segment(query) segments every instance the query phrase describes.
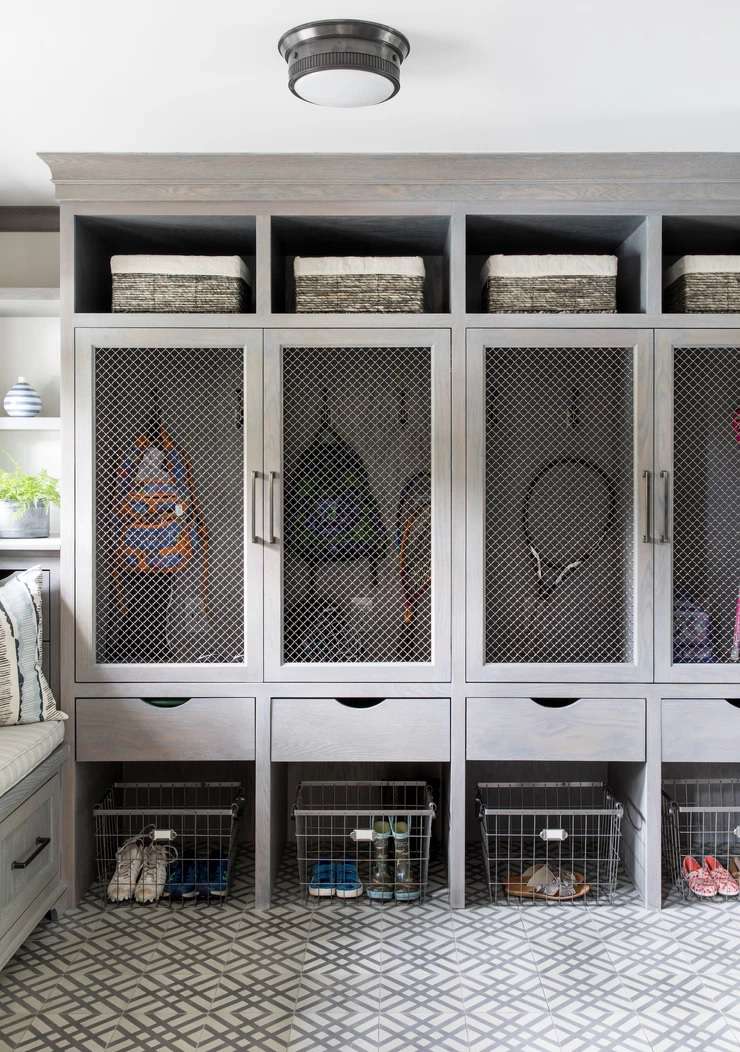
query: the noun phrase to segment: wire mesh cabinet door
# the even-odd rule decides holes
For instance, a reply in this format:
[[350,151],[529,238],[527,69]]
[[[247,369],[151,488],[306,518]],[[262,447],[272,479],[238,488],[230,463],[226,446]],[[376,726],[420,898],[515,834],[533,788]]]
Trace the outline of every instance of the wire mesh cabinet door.
[[262,521],[262,331],[141,329],[77,330],[76,354],[76,668],[79,681],[255,680],[261,676]]
[[476,330],[468,333],[467,476],[467,667],[470,680],[640,681],[652,677],[652,334],[635,331],[576,331]]
[[740,677],[740,516],[737,509],[740,492],[740,330],[698,330],[664,332],[657,335],[656,378],[656,672],[660,680],[679,682],[737,682]]
[[450,483],[450,344],[448,331],[291,330],[265,333],[265,469],[267,474],[265,572],[265,603],[270,615],[265,626],[266,678],[276,680],[356,681],[447,681],[450,671],[449,577]]

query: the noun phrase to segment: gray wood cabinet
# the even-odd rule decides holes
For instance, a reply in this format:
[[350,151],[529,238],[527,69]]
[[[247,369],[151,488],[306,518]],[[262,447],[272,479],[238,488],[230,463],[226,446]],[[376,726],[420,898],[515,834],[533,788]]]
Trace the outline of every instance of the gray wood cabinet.
[[255,759],[255,721],[254,698],[193,697],[178,699],[176,704],[158,704],[156,699],[134,698],[79,698],[76,707],[76,759],[82,762],[179,762],[217,760],[241,762]]
[[468,602],[467,607],[467,670],[469,680],[644,681],[652,675],[652,338],[650,332],[610,330],[540,331],[488,329],[468,332],[467,477]]
[[379,762],[448,762],[450,758],[450,701],[445,698],[387,698],[359,704],[351,699],[323,698],[277,698],[272,700],[272,761]]
[[265,621],[265,676],[267,680],[396,682],[450,679],[450,339],[445,330],[307,330],[267,331],[265,375],[265,467],[268,480],[265,535],[265,608],[275,613]]
[[79,681],[142,681],[256,680],[261,676],[262,545],[262,416],[261,333],[248,331],[131,329],[78,330],[76,348],[76,672]]
[[[694,697],[662,699],[662,757],[664,762],[688,764],[710,763],[737,764],[740,753],[740,699]],[[727,769],[723,773],[727,778]]]
[[[238,740],[254,735],[258,905],[266,907],[288,804],[273,762],[447,759],[449,874],[452,904],[464,904],[465,817],[471,805],[466,764],[548,760],[608,764],[609,777],[645,819],[629,848],[634,879],[651,905],[660,903],[660,778],[675,728],[704,720],[708,756],[721,754],[726,696],[740,695],[740,671],[730,660],[736,509],[717,505],[717,482],[735,487],[736,444],[725,369],[740,343],[737,316],[667,316],[662,309],[662,275],[679,254],[727,250],[740,228],[740,158],[730,155],[496,157],[350,156],[203,157],[58,155],[50,158],[62,207],[62,437],[66,470],[62,528],[62,705],[77,716],[79,764],[71,777],[79,859],[90,837],[82,818],[98,790],[93,760],[130,754],[147,695],[191,696],[189,741],[218,714],[201,747],[210,756],[232,756],[224,734],[227,701],[240,711]],[[196,587],[189,634],[170,628],[186,611],[171,588],[155,597],[120,587],[121,499],[113,480],[126,457],[126,443],[157,417],[157,403],[192,469],[193,502],[204,512],[209,555],[209,587]],[[109,257],[127,251],[241,254],[254,273],[254,309],[242,316],[110,314]],[[607,252],[619,258],[616,315],[491,315],[481,312],[480,267],[489,254]],[[421,255],[429,268],[426,315],[296,316],[290,288],[292,258],[298,255]],[[574,567],[546,557],[531,528],[572,509],[567,470],[581,467],[593,481],[595,520],[607,519],[611,541],[577,550]],[[337,499],[343,471],[308,470],[328,464],[319,442],[332,429],[362,480],[352,557],[331,560],[330,521],[345,535],[351,506]],[[414,589],[406,562],[428,471],[431,495],[426,568]],[[165,611],[137,640],[138,653],[122,653],[120,616],[132,600]],[[677,660],[677,638],[691,625],[712,635],[713,660]],[[527,499],[554,460],[564,469],[539,504]],[[385,696],[376,708],[340,711],[336,696]],[[691,397],[700,406],[720,405],[718,416],[691,421]],[[576,696],[571,707],[544,709],[533,698]],[[157,757],[173,755],[157,729],[148,738]],[[119,398],[117,368],[128,358],[129,382]],[[217,646],[201,647],[203,623],[212,624]],[[243,358],[242,384],[234,383],[234,355]],[[188,373],[194,359],[211,365]]]
[[736,513],[740,482],[740,400],[737,389],[740,372],[740,329],[671,330],[658,334],[656,356],[656,465],[658,489],[656,495],[656,679],[668,682],[738,683],[740,668],[733,644],[740,584],[740,519]]
[[492,761],[539,760],[591,763],[596,762],[642,762],[645,758],[645,700],[640,698],[580,698],[567,702],[540,701],[525,697],[505,698],[467,698],[467,759]]

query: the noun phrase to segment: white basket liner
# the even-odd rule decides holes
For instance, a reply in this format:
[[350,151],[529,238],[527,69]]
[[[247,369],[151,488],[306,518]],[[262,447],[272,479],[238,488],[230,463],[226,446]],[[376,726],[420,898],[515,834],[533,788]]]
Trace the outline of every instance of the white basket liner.
[[167,276],[206,276],[228,278],[241,278],[246,284],[251,285],[249,269],[239,256],[191,256],[135,254],[137,255],[115,255],[111,257],[111,274],[147,274]]
[[688,274],[729,273],[740,273],[740,255],[687,255],[682,257],[666,270],[664,278],[664,287],[668,287],[681,277]]
[[346,256],[318,257],[297,257],[294,261],[294,273],[296,278],[312,276],[394,275],[406,277],[425,278],[425,266],[422,257],[368,257]]
[[616,277],[618,261],[616,256],[608,255],[493,255],[488,258],[481,271],[481,282],[484,286],[490,277],[525,278],[572,276],[577,277]]

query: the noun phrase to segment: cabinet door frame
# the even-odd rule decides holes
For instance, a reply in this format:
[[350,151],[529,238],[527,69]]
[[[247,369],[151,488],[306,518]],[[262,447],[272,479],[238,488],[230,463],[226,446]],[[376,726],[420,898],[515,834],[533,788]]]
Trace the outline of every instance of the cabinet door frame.
[[[263,455],[262,410],[262,329],[132,328],[75,329],[75,489],[76,493],[75,538],[75,665],[77,682],[200,682],[205,681],[252,682],[262,679],[263,542],[258,530],[263,517],[262,459]],[[112,664],[96,661],[95,622],[95,480],[94,476],[95,436],[94,377],[93,354],[95,347],[139,347],[143,346],[207,348],[240,347],[244,352],[245,413],[243,490],[245,575],[244,614],[246,662],[237,664],[215,663]],[[256,524],[257,541],[251,542],[251,522]]]
[[[653,335],[651,330],[567,329],[546,329],[475,328],[467,330],[467,390],[466,423],[467,429],[466,658],[467,680],[471,682],[647,682],[653,678],[653,545],[643,541],[646,514],[643,472],[653,473]],[[628,663],[485,663],[485,614],[485,349],[491,347],[556,348],[589,347],[624,347],[633,349],[634,410],[633,453],[634,458],[633,505],[635,512],[633,527],[635,592],[633,604],[635,659]]]
[[[675,476],[673,439],[674,417],[674,348],[740,346],[740,329],[677,329],[659,331],[656,336],[656,475],[658,484],[656,492],[657,536],[665,532],[665,515],[660,471],[669,471],[669,519],[666,543],[656,543],[655,631],[656,641],[656,681],[666,683],[737,683],[740,678],[740,666],[729,661],[721,664],[673,664],[673,487]],[[728,624],[728,653],[731,634],[731,624]]]
[[[265,610],[268,614],[265,625],[265,680],[272,682],[449,682],[451,675],[451,561],[450,557],[451,525],[451,334],[449,329],[395,329],[390,326],[370,330],[357,328],[325,329],[318,327],[265,330],[265,474],[275,473],[273,517],[275,543],[269,544],[269,492],[265,497]],[[429,347],[431,352],[432,421],[431,464],[433,501],[432,514],[432,661],[428,663],[384,663],[359,665],[351,663],[285,664],[282,659],[282,460],[282,348],[287,347],[328,348],[351,347]]]

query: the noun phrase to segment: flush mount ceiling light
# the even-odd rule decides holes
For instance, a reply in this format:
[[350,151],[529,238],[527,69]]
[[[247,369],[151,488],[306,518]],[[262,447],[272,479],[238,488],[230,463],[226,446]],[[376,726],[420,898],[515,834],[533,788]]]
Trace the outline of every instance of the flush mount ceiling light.
[[340,107],[354,107],[375,105],[387,101],[400,91],[400,67],[410,50],[409,42],[402,33],[385,25],[358,20],[334,19],[307,23],[291,29],[280,38],[278,48],[288,64],[289,88],[300,99],[318,105]]

